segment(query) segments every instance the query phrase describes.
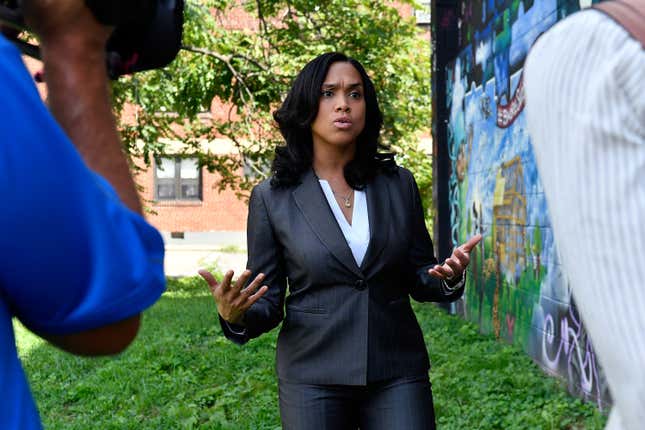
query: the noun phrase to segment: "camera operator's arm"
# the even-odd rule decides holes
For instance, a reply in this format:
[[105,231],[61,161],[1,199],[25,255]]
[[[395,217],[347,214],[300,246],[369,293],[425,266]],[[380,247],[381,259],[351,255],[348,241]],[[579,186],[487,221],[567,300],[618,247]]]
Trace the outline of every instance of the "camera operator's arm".
[[81,332],[64,335],[54,335],[39,333],[37,334],[52,344],[63,350],[77,355],[86,356],[96,356],[117,354],[126,349],[135,338],[139,329],[140,319],[140,314],[122,321],[94,329]]
[[82,0],[29,0],[24,3],[27,21],[39,36],[51,111],[79,151],[87,165],[110,182],[125,205],[136,212],[141,214],[141,205],[122,148],[112,112],[105,58],[105,44],[112,30],[98,23]]
[[[88,167],[108,181],[126,206],[140,214],[141,207],[120,142],[111,108],[104,53],[106,40],[111,30],[97,23],[82,0],[31,0],[23,3],[27,20],[30,26],[40,37],[51,111],[78,150]],[[76,354],[87,355],[115,354],[126,348],[136,335],[139,327],[140,314],[134,311],[119,320],[90,329],[55,335],[47,329],[33,328],[37,333],[60,348]],[[88,283],[94,275],[89,273]],[[125,265],[121,270],[128,270]],[[121,288],[128,288],[125,283]]]

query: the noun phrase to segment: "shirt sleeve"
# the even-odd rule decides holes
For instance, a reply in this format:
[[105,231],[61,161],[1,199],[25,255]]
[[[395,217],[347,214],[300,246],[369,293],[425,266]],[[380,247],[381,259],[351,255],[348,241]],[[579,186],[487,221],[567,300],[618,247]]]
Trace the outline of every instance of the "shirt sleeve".
[[16,50],[0,37],[0,89],[4,102],[0,104],[0,128],[3,137],[0,143],[0,194],[6,199],[0,217],[4,233],[0,239],[0,293],[9,305],[12,313],[34,331],[50,334],[68,334],[95,328],[131,317],[154,303],[164,290],[163,260],[164,248],[160,234],[140,216],[123,205],[110,185],[105,180],[88,169],[75,148],[44,106]]
[[645,355],[645,293],[642,285],[645,274],[645,224],[642,219],[645,212],[645,97],[645,52],[640,44],[612,19],[599,11],[587,10],[573,15],[555,25],[539,39],[529,53],[524,68],[527,122],[549,210],[551,223],[562,263],[563,272],[570,281],[571,291],[606,378],[614,403],[607,429],[641,429],[645,420],[645,369],[642,362]]
[[230,323],[222,318],[219,314],[219,320],[224,333],[227,338],[235,343],[242,344],[246,342],[247,338],[247,331],[245,326]]
[[466,278],[466,272],[464,271],[456,282],[450,283],[446,281],[442,281],[442,290],[445,295],[450,295],[461,288],[464,287]]

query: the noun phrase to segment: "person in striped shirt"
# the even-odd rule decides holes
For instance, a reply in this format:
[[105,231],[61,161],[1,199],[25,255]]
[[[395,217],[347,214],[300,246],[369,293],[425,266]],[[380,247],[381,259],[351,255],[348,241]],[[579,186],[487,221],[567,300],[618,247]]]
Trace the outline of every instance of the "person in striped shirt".
[[575,299],[606,376],[614,403],[606,429],[642,429],[645,422],[645,240],[645,69],[645,52],[641,44],[616,22],[602,12],[590,9],[577,13],[558,23],[538,39],[528,55],[524,69],[527,121],[561,259]]

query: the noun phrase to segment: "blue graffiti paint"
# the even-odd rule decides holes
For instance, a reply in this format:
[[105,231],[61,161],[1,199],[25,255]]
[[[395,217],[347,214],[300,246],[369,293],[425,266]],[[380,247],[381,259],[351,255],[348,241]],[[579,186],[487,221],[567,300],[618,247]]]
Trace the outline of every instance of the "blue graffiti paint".
[[[529,1],[513,0],[486,0],[462,2],[461,50],[447,74],[448,148],[452,173],[449,179],[449,200],[452,243],[456,246],[472,234],[482,233],[485,238],[478,250],[477,265],[473,269],[463,308],[466,316],[478,322],[482,328],[510,341],[520,343],[534,359],[550,370],[558,372],[568,379],[571,390],[602,405],[609,397],[583,327],[576,318],[569,288],[557,257],[557,249],[550,226],[547,203],[542,188],[523,114],[522,66],[530,47],[539,35],[563,17],[578,10],[581,2],[558,0]],[[574,336],[577,346],[571,347],[566,338]]]

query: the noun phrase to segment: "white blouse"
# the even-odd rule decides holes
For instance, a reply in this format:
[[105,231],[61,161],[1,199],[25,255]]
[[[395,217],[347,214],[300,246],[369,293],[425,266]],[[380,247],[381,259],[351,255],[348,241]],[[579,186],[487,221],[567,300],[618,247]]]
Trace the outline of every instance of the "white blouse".
[[331,187],[327,181],[323,179],[319,179],[320,184],[340,228],[351,250],[357,265],[360,267],[365,255],[370,240],[369,219],[365,191],[354,190],[354,205],[352,211],[352,225],[347,221],[334,195]]

